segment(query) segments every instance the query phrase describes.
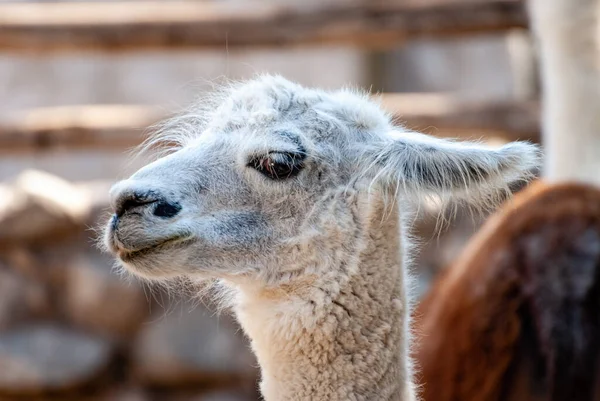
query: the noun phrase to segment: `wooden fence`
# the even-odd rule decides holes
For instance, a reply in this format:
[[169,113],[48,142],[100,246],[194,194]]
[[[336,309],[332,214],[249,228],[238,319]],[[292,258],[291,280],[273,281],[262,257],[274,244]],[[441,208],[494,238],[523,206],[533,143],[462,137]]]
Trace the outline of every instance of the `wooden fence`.
[[[147,2],[22,3],[0,4],[0,51],[21,54],[51,54],[59,52],[108,52],[153,50],[247,48],[335,44],[379,48],[387,48],[418,37],[445,37],[507,30],[528,27],[524,2],[520,0],[420,0],[388,1],[340,0],[320,1],[308,0],[300,2],[280,3],[244,2]],[[142,129],[163,116],[147,108],[126,106],[83,106],[50,110],[35,110],[10,123],[0,123],[0,152],[36,151],[57,148],[120,148],[133,146],[140,142]],[[384,95],[383,105],[408,126],[438,135],[468,137],[499,136],[509,139],[539,140],[538,106],[530,103],[470,104],[440,95],[406,95]]]

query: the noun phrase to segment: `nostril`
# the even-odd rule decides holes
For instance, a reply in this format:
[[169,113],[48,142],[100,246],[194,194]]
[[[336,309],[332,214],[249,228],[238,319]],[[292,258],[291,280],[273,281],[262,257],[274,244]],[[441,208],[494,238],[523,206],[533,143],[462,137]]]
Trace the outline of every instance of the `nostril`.
[[122,207],[124,211],[127,211],[136,207],[137,207],[154,203],[157,201],[143,201],[132,199],[128,199],[130,200],[125,201]]
[[168,218],[173,217],[179,213],[181,206],[176,202],[169,202],[165,200],[164,196],[158,192],[153,190],[144,190],[144,191],[129,189],[122,191],[116,196],[116,200],[114,208],[115,212],[115,220],[117,220],[129,211],[132,215],[135,211],[139,212],[146,211],[153,213],[155,216]]
[[154,194],[149,192],[147,193],[129,192],[131,193],[125,193],[120,196],[115,208],[115,212],[118,217],[120,217],[127,212],[137,207],[152,204],[158,202],[158,197]]
[[173,217],[178,214],[181,209],[181,206],[175,202],[174,204],[163,201],[157,201],[153,214],[159,217],[165,217],[169,218]]

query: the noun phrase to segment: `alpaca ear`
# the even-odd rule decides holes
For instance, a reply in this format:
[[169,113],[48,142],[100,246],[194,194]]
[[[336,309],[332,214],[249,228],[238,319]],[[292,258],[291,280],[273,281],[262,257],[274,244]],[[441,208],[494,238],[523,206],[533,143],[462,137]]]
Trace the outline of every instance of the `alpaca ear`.
[[540,162],[540,154],[537,146],[526,142],[513,142],[496,149],[472,142],[462,142],[437,138],[410,131],[396,131],[389,134],[387,139],[372,157],[372,163],[378,165],[380,170],[378,175],[382,178],[391,180],[409,192],[428,192],[438,194],[444,197],[457,197],[467,199],[473,199],[479,196],[487,197],[497,195],[508,190],[511,183],[531,179]]

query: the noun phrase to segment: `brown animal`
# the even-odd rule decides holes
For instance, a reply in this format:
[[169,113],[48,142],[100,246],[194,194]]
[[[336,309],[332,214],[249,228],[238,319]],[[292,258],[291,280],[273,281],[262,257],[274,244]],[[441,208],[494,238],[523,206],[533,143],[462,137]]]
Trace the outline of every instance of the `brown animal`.
[[416,357],[421,369],[424,401],[476,401],[531,400],[566,401],[600,400],[599,369],[600,343],[600,190],[588,186],[576,184],[547,185],[538,183],[518,196],[484,226],[472,241],[457,262],[434,286],[417,311],[417,334],[422,338]]

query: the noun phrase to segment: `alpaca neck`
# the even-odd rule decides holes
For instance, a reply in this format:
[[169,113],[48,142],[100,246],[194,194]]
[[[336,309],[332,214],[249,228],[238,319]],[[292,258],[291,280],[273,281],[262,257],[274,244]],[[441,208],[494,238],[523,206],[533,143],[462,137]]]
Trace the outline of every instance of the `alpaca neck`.
[[[318,274],[302,276],[283,285],[264,287],[240,286],[240,298],[236,310],[237,316],[250,339],[262,370],[261,390],[266,400],[414,400],[407,347],[408,321],[404,252],[402,248],[400,216],[397,211],[383,215],[381,205],[364,221],[355,225],[355,232],[347,226],[338,232],[348,234],[346,238],[339,238],[326,250],[327,254],[319,254],[305,259]],[[319,260],[322,265],[311,265]]]
[[596,0],[535,0],[530,2],[533,27],[539,41],[543,83],[543,116],[544,146],[546,154],[544,177],[552,181],[574,180],[600,184],[600,134],[600,42],[600,3]]

